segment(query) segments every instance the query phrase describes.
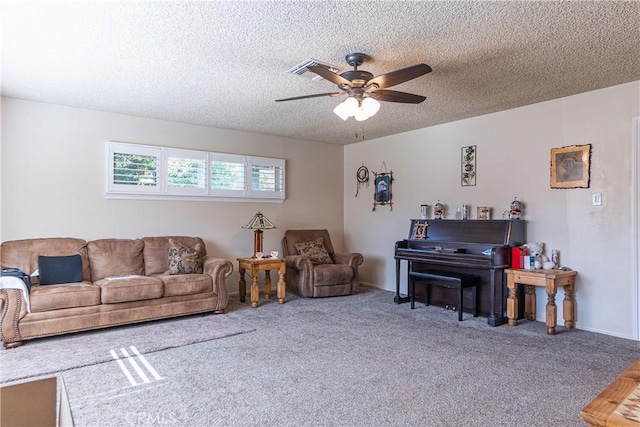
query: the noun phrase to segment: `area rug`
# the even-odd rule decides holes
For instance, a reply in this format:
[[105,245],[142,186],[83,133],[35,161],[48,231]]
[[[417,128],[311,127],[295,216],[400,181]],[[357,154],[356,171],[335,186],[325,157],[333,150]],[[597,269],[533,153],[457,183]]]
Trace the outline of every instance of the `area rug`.
[[74,334],[24,341],[23,345],[13,349],[0,349],[0,383],[45,375],[67,370],[115,360],[109,351],[133,345],[142,353],[147,354],[163,350],[250,332],[254,330],[238,320],[220,314],[218,315],[197,315],[186,318],[162,320]]

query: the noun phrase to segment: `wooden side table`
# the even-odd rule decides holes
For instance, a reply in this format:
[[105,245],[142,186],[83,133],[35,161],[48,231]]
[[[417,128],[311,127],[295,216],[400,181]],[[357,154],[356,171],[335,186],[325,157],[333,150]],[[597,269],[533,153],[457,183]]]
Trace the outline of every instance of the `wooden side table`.
[[279,276],[277,284],[277,295],[280,304],[284,304],[286,293],[284,278],[286,270],[286,263],[284,259],[270,258],[264,258],[260,259],[254,258],[238,258],[240,278],[239,285],[240,301],[245,303],[246,295],[246,287],[245,272],[248,271],[252,278],[251,293],[251,304],[254,309],[258,306],[259,296],[258,276],[260,271],[265,271],[265,286],[264,291],[265,295],[265,299],[270,299],[271,287],[271,279],[270,270],[277,270]]
[[580,417],[583,421],[587,422],[589,426],[640,427],[640,359],[639,359],[631,366],[603,391],[598,396],[582,409],[580,413]]
[[516,325],[518,305],[516,290],[518,284],[525,284],[525,317],[529,320],[536,320],[536,305],[535,286],[545,287],[548,298],[546,309],[546,317],[547,333],[555,336],[557,321],[557,309],[555,298],[558,287],[563,287],[565,294],[563,305],[564,328],[571,329],[575,327],[575,311],[574,296],[576,271],[551,270],[505,269],[509,294],[507,301],[507,315],[509,325]]

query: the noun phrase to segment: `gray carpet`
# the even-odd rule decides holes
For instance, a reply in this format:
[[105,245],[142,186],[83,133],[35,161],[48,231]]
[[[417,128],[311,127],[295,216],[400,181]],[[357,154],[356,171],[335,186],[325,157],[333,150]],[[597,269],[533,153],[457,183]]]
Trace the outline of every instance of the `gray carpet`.
[[490,327],[482,317],[476,319],[465,313],[464,322],[457,322],[457,313],[419,304],[416,309],[393,303],[393,293],[365,288],[361,293],[344,298],[302,299],[288,294],[286,304],[261,300],[257,310],[233,297],[227,315],[256,330],[251,333],[161,351],[144,355],[158,376],[133,386],[115,361],[63,372],[76,426],[168,425],[175,426],[581,426],[579,410],[640,356],[640,343],[633,341],[577,330],[566,331],[560,326],[556,336],[547,335],[544,323],[521,321],[518,326]]
[[248,332],[254,330],[240,321],[231,319],[225,315],[194,315],[189,317],[161,320],[100,330],[25,341],[23,345],[12,349],[0,349],[0,383],[51,374],[71,369],[115,360],[109,350],[114,350],[119,354],[119,349],[135,344],[138,351],[145,354]]

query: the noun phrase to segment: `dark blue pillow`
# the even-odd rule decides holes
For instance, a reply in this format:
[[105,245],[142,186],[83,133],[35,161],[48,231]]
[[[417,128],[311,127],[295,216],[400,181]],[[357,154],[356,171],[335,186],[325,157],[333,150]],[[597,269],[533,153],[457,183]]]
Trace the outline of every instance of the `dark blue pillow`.
[[39,282],[40,285],[48,285],[66,283],[71,283],[82,282],[82,262],[80,254],[66,256],[39,256],[38,259],[40,277]]

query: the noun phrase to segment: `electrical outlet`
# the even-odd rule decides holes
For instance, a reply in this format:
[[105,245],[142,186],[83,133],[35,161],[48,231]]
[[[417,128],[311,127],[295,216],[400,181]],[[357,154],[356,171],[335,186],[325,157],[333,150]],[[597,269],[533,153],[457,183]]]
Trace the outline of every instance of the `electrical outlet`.
[[595,206],[601,206],[602,204],[602,193],[595,193],[593,194],[592,195],[592,205]]

